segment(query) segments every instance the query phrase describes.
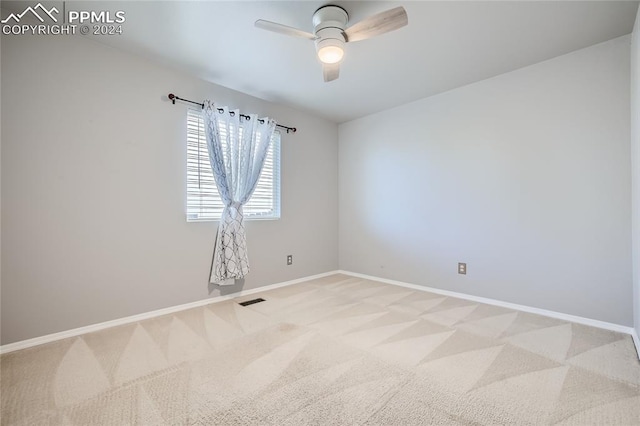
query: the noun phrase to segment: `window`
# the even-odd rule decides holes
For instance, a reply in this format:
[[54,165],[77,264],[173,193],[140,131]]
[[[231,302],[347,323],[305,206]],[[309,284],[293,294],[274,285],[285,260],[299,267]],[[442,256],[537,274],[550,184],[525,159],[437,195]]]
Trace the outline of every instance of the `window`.
[[[186,208],[188,221],[196,221],[219,220],[221,216],[224,206],[217,189],[210,164],[204,126],[204,120],[200,111],[188,109],[187,118],[187,197]],[[275,130],[261,175],[251,199],[244,205],[243,210],[246,219],[276,219],[280,217],[280,133]]]

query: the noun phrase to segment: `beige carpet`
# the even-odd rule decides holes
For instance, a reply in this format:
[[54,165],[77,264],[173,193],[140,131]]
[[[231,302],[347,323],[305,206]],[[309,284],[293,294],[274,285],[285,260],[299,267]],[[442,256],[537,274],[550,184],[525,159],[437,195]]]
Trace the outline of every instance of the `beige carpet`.
[[163,424],[224,425],[247,424],[292,425],[536,424],[640,425],[640,368],[630,336],[525,313],[340,275],[325,278],[258,294],[243,299],[262,297],[267,301],[243,308],[232,300],[7,354],[0,357],[2,425],[159,425]]

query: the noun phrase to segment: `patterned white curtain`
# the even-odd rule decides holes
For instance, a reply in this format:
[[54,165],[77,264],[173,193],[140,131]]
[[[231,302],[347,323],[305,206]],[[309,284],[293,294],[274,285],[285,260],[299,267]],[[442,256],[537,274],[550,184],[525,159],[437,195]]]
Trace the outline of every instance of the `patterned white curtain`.
[[243,217],[243,206],[250,198],[259,179],[267,153],[276,122],[267,118],[259,118],[254,114],[242,118],[239,110],[231,111],[226,107],[219,107],[211,101],[205,101],[203,112],[210,161],[214,176],[221,198],[225,205],[218,228],[209,281],[214,284],[225,285],[234,283],[230,280],[244,278],[249,272],[249,266]]

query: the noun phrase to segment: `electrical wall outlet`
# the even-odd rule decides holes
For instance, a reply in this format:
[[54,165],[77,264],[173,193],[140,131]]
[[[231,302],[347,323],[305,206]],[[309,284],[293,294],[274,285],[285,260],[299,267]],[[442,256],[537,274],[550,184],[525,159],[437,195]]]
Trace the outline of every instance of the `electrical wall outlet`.
[[287,255],[287,265],[292,265],[293,263],[293,256],[291,255]]
[[458,274],[461,274],[466,275],[467,271],[467,264],[465,263],[458,263]]

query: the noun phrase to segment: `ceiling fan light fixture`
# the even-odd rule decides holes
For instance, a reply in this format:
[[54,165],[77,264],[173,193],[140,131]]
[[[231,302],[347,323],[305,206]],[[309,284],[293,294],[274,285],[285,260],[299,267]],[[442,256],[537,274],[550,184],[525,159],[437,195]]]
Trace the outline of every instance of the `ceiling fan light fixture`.
[[341,47],[337,46],[326,46],[318,49],[318,56],[321,62],[328,64],[333,64],[337,63],[341,61],[344,55],[344,51]]
[[317,54],[319,59],[322,63],[329,64],[334,64],[339,63],[343,59],[344,55],[344,41],[337,39],[324,39],[317,42]]

